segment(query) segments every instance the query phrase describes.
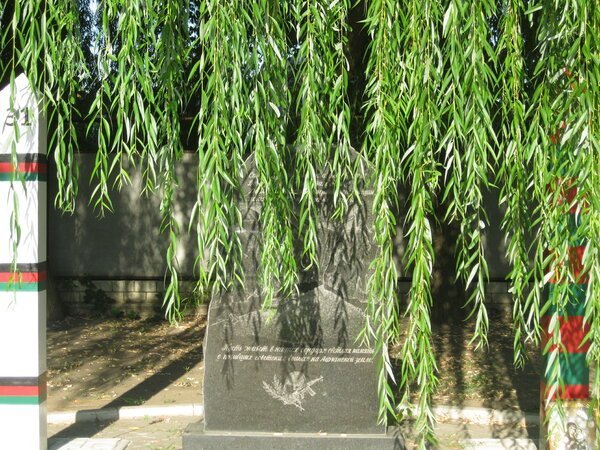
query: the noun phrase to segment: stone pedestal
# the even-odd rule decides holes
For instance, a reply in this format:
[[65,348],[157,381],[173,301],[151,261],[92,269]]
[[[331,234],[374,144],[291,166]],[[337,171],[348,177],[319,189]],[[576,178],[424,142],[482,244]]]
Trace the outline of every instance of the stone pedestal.
[[317,433],[263,433],[241,432],[221,432],[205,431],[202,422],[188,426],[183,436],[183,449],[220,450],[224,449],[233,450],[286,450],[295,449],[302,450],[309,449],[380,450],[385,449],[402,450],[406,448],[405,441],[402,435],[393,431],[386,434],[339,434]]
[[0,358],[0,449],[27,449],[46,448],[46,223],[46,179],[47,171],[45,122],[40,116],[36,99],[25,76],[21,75],[15,80],[14,105],[10,110],[10,85],[0,92],[0,242]]

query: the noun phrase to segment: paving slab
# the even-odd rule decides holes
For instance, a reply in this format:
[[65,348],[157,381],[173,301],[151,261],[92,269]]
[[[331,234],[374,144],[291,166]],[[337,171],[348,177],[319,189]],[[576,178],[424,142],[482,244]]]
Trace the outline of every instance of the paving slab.
[[539,427],[537,423],[516,422],[512,423],[508,422],[503,423],[493,422],[486,424],[469,423],[468,421],[450,421],[437,424],[436,431],[439,442],[439,448],[451,450],[456,449],[522,449],[527,450],[536,449],[539,437]]
[[49,446],[49,450],[123,450],[127,448],[129,444],[129,441],[117,438],[77,438],[73,439],[65,438],[59,438],[52,440]]
[[55,442],[64,442],[63,438],[73,442],[79,438],[108,439],[119,439],[129,441],[128,450],[180,450],[182,446],[182,433],[190,423],[198,421],[198,417],[189,417],[175,416],[173,417],[149,417],[133,419],[122,419],[114,421],[98,421],[69,424],[48,424],[49,449],[54,450]]
[[489,450],[503,450],[507,449],[516,450],[537,450],[537,446],[536,441],[529,439],[501,439],[486,438],[482,439],[472,439],[459,441],[459,443],[463,449],[468,450],[484,449]]

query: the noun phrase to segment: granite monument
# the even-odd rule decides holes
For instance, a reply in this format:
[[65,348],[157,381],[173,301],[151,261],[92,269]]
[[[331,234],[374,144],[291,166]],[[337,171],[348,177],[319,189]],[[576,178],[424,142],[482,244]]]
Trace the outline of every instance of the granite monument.
[[369,266],[377,251],[369,232],[372,222],[372,192],[366,189],[361,190],[361,202],[351,202],[347,216],[342,220],[332,219],[333,190],[326,179],[320,180],[317,195],[319,210],[319,268],[300,274],[299,294],[291,298],[277,299],[271,311],[262,309],[261,289],[256,280],[260,261],[261,209],[263,199],[258,187],[254,163],[247,161],[247,171],[243,180],[240,206],[244,228],[238,231],[244,247],[245,287],[211,299],[205,344],[204,422],[189,428],[184,436],[184,448],[303,448],[308,447],[328,448],[403,448],[399,439],[386,435],[386,429],[377,422],[378,406],[376,369],[371,346],[357,339],[364,324]]

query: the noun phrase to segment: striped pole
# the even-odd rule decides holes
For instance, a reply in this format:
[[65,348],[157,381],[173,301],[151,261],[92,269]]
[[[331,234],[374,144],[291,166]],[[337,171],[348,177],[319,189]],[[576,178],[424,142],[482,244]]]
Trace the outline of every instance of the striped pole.
[[[567,221],[567,230],[569,237],[567,269],[573,276],[569,281],[554,273],[545,289],[549,307],[542,318],[542,351],[544,355],[545,369],[541,384],[541,417],[543,426],[540,438],[540,448],[552,450],[595,449],[595,421],[590,406],[590,374],[586,356],[590,345],[584,338],[590,330],[590,323],[584,323],[586,292],[588,284],[588,277],[584,271],[583,260],[586,244],[578,232],[581,221],[582,210],[576,202],[577,194],[576,180],[557,180],[561,186],[549,186],[550,190],[560,189],[560,202],[569,206]],[[552,364],[551,360],[557,353],[561,384],[555,392],[547,390]],[[564,409],[564,417],[557,408],[546,409],[548,398],[551,403],[560,399]],[[552,344],[552,336],[555,329],[559,329],[560,345]],[[560,139],[555,135],[551,139],[555,147],[559,145]],[[567,302],[560,302],[561,291],[566,294]]]
[[9,85],[0,92],[0,449],[43,449],[47,448],[46,417],[46,184],[47,169],[46,150],[46,125],[40,114],[36,100],[25,76],[21,75],[16,79],[11,110],[11,89]]

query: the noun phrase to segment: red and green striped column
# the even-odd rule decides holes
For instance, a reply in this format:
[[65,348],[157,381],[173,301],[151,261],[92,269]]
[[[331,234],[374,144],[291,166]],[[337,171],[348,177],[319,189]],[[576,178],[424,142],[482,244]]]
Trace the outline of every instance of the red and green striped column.
[[47,448],[46,415],[46,194],[47,168],[45,123],[39,112],[37,101],[25,76],[21,75],[15,80],[11,94],[11,86],[6,86],[0,92],[0,449],[43,449]]
[[[578,233],[582,211],[575,202],[577,194],[576,182],[560,180],[561,201],[570,206],[567,219],[567,231],[569,240],[567,268],[571,276],[567,279],[563,276],[552,276],[545,288],[548,308],[542,318],[542,350],[545,362],[545,370],[541,385],[542,400],[541,405],[542,430],[540,447],[552,450],[578,448],[595,448],[595,422],[590,407],[590,374],[586,357],[590,344],[584,340],[590,329],[589,323],[584,323],[585,307],[588,278],[583,269],[583,257],[586,249],[585,241]],[[552,384],[552,367],[557,367],[561,382],[554,391],[547,387]],[[562,403],[564,415],[556,408],[546,409],[547,404],[552,406],[558,400]],[[553,344],[552,335],[558,331],[559,345]]]

